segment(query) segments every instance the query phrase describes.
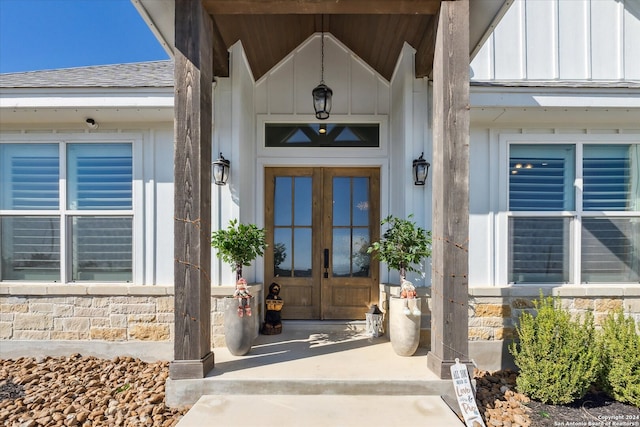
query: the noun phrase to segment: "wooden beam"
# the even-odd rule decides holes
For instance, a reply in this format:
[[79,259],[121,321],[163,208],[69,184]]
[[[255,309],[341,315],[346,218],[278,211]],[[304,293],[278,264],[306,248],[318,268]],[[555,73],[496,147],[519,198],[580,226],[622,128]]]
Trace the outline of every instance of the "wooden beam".
[[175,322],[174,359],[169,366],[171,379],[202,378],[213,368],[213,354],[211,350],[210,317],[211,304],[210,271],[211,248],[210,244],[211,190],[212,70],[212,20],[202,6],[201,0],[175,0],[175,33],[174,112],[174,259]]
[[463,363],[469,363],[468,346],[468,269],[469,203],[469,123],[470,119],[469,96],[469,0],[442,1],[439,17],[436,39],[433,77],[433,159],[432,163],[433,189],[433,227],[432,286],[431,290],[432,304],[431,347],[427,360],[428,367],[442,379],[451,378],[449,369],[457,357]]
[[286,14],[419,14],[436,15],[440,6],[441,0],[313,0],[203,0],[206,9],[211,15]]

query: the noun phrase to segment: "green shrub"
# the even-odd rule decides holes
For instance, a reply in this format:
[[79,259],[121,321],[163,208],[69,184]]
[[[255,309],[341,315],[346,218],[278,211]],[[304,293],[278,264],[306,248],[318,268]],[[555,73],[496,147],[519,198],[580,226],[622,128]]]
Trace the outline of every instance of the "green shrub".
[[583,397],[597,377],[599,369],[599,355],[592,313],[587,313],[582,321],[572,320],[569,312],[561,308],[558,298],[540,296],[539,300],[533,302],[538,314],[534,317],[531,313],[525,312],[520,316],[517,328],[519,343],[514,342],[509,348],[520,371],[517,380],[517,389],[533,399],[552,404],[566,404]]
[[622,308],[608,315],[604,322],[600,339],[602,358],[602,367],[600,379],[600,386],[614,399],[640,407],[640,335],[637,331],[635,321],[629,317],[625,317]]

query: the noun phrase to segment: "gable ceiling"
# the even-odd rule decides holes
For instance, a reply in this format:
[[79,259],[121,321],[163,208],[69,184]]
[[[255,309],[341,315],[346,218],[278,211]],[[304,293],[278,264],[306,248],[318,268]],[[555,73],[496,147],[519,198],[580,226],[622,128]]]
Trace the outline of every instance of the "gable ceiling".
[[[332,34],[386,79],[390,80],[404,42],[416,49],[415,68],[416,77],[429,77],[432,70],[436,31],[441,0],[202,0],[205,10],[211,15],[214,25],[214,76],[226,77],[229,73],[228,49],[237,42],[241,41],[254,78],[258,80],[299,45],[314,33],[324,31]],[[168,51],[172,54],[174,35],[174,0],[131,0]],[[470,52],[477,50],[489,31],[501,17],[511,1],[507,0],[471,0],[470,5]]]

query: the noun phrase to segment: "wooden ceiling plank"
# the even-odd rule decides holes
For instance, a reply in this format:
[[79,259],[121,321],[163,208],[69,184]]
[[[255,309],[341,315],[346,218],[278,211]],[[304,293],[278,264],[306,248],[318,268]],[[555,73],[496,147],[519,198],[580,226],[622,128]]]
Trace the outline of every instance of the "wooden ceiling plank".
[[429,24],[424,32],[420,41],[415,47],[416,49],[415,62],[415,70],[416,78],[432,77],[432,73],[433,67],[436,42],[436,37],[438,25],[438,21],[436,17],[432,17]]
[[441,0],[311,0],[202,0],[206,10],[213,15],[239,15],[262,14],[416,14],[435,15],[439,9]]
[[213,71],[215,76],[224,77],[229,77],[229,55],[227,47],[223,39],[219,28],[214,19],[212,19],[213,23],[213,38],[212,36],[213,53],[212,57],[213,63]]

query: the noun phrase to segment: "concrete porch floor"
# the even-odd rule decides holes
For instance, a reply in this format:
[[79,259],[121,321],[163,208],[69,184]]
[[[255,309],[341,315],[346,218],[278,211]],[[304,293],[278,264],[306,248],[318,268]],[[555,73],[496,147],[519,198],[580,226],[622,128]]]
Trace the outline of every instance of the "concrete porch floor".
[[[202,425],[203,416],[219,417],[225,414],[239,417],[237,425],[252,426],[272,425],[266,422],[263,410],[276,409],[282,414],[273,419],[273,425],[355,425],[361,425],[370,413],[372,421],[380,420],[381,412],[398,413],[398,404],[406,405],[407,421],[414,415],[421,424],[428,414],[437,415],[442,423],[435,422],[428,425],[456,426],[462,424],[440,396],[453,396],[452,380],[440,380],[427,367],[427,350],[421,347],[413,357],[403,357],[396,355],[387,336],[372,338],[363,332],[365,322],[327,322],[283,321],[283,334],[271,336],[258,335],[250,352],[244,356],[232,356],[226,348],[214,348],[215,368],[203,379],[181,380],[167,380],[166,401],[169,406],[195,405],[179,425],[183,426]],[[341,423],[331,411],[317,411],[318,407],[331,408],[345,406],[344,414],[359,414],[357,423]],[[316,407],[315,415],[300,424],[301,418],[288,420],[307,407]],[[223,418],[222,425],[235,425],[232,418]],[[243,413],[255,421],[241,420]]]

